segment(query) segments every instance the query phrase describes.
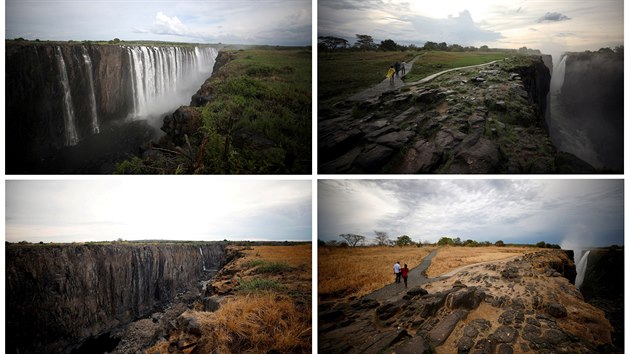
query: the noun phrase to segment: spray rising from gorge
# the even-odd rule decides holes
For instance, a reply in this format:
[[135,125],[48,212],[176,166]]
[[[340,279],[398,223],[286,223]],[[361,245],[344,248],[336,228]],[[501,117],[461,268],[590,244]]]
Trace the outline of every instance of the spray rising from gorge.
[[219,50],[211,46],[189,45],[120,45],[13,43],[7,42],[7,86],[14,88],[7,92],[7,132],[7,170],[11,173],[41,173],[112,172],[107,170],[95,170],[96,166],[111,165],[124,156],[128,156],[141,145],[159,136],[163,115],[172,112],[181,105],[189,103],[191,97],[211,74]]

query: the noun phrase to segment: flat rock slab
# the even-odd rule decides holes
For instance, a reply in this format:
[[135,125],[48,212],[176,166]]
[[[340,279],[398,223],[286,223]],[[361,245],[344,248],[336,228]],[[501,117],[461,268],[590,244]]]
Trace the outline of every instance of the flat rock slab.
[[445,317],[428,333],[428,337],[430,341],[433,345],[438,346],[444,343],[444,342],[450,335],[459,321],[464,319],[468,316],[468,311],[459,309],[453,312]]

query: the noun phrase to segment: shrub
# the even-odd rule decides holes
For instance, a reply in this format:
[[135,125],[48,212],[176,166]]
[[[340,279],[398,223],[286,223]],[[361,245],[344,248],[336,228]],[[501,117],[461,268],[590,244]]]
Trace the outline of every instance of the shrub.
[[237,293],[248,294],[254,294],[264,292],[276,291],[280,291],[285,289],[284,285],[274,280],[270,279],[256,278],[251,280],[247,281],[240,279],[237,288]]

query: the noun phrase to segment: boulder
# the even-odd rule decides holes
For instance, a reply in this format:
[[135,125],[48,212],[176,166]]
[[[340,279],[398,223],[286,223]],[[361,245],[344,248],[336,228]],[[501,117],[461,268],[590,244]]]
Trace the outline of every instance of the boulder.
[[425,338],[421,336],[416,336],[402,343],[399,347],[395,348],[395,354],[426,354],[433,353],[429,344]]
[[444,343],[444,342],[450,335],[459,321],[464,319],[468,316],[468,311],[460,309],[455,311],[454,311],[445,317],[428,333],[428,337],[430,341],[433,345],[438,346]]
[[393,149],[382,145],[373,145],[366,149],[356,158],[355,163],[369,172],[375,172],[379,170],[379,168],[387,162],[393,153],[394,151]]
[[561,304],[556,302],[552,302],[547,305],[547,312],[552,316],[558,318],[562,318],[567,317],[567,311],[565,307]]
[[518,331],[514,328],[510,326],[503,325],[497,329],[490,337],[494,341],[498,343],[513,343],[518,335]]
[[419,296],[427,295],[428,293],[428,291],[421,287],[414,287],[407,291],[407,295],[414,296],[416,296],[421,295]]
[[469,310],[477,308],[484,299],[486,294],[477,287],[468,287],[466,288],[461,288],[457,291],[449,294],[446,300],[446,305],[450,308],[454,309],[461,308],[469,309]]
[[187,106],[181,106],[173,113],[164,117],[161,130],[164,131],[174,144],[179,146],[184,144],[185,140],[184,136],[186,135],[190,136],[196,133],[202,125],[202,115],[195,108]]

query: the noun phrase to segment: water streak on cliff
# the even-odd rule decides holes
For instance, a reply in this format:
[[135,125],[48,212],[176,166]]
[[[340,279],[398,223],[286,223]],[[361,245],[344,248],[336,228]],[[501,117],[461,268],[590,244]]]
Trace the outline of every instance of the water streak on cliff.
[[60,81],[63,91],[63,105],[64,109],[63,111],[65,131],[65,145],[68,146],[77,145],[79,138],[77,133],[75,116],[68,76],[65,63],[62,52],[60,47],[57,47],[57,56],[60,75]]
[[576,274],[575,286],[579,289],[581,286],[584,280],[588,261],[588,256],[590,252],[590,250],[584,253],[579,262],[576,269],[577,275]]
[[88,79],[89,83],[88,88],[89,92],[90,104],[92,120],[92,133],[97,135],[100,131],[98,120],[98,116],[96,108],[96,100],[94,90],[94,86],[92,62],[88,53],[87,48],[83,47],[83,56],[85,63],[86,75]]

